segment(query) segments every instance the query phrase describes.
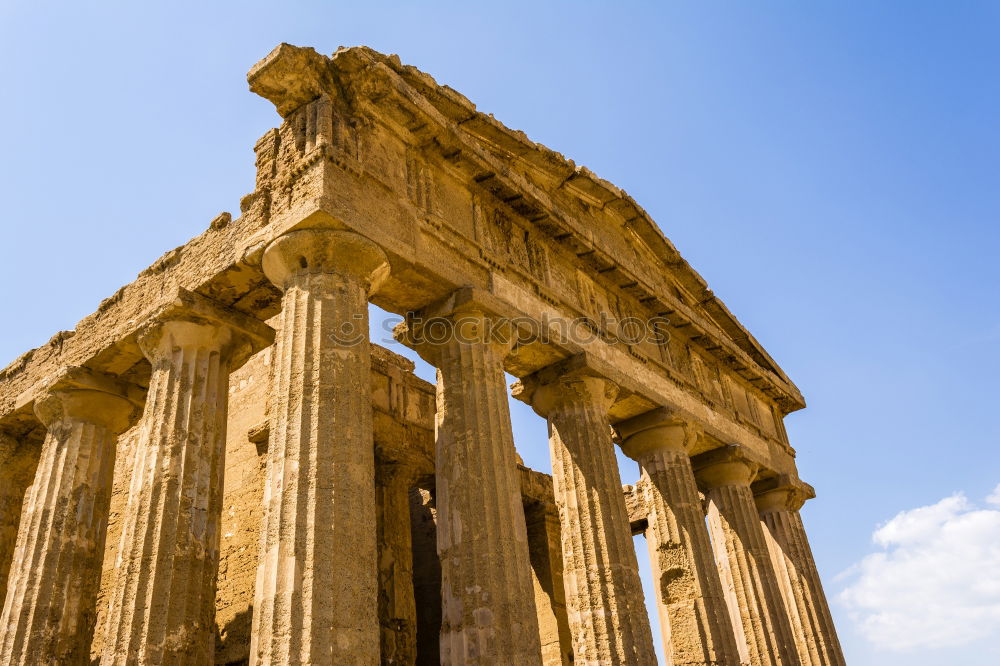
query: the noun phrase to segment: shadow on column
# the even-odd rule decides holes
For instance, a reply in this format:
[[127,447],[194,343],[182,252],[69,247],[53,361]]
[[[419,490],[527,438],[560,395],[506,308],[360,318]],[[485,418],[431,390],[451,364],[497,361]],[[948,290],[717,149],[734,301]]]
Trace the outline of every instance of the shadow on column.
[[410,499],[413,559],[413,577],[417,624],[416,635],[417,646],[415,666],[438,666],[440,662],[441,597],[441,567],[436,544],[436,526],[437,512],[432,489],[417,487],[410,491]]

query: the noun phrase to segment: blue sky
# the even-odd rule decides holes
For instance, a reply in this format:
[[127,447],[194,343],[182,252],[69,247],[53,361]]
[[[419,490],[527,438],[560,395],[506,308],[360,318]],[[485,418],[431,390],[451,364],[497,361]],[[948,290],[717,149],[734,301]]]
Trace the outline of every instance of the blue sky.
[[[279,120],[269,103],[247,92],[244,73],[280,40],[324,51],[362,43],[400,56],[465,94],[483,110],[574,159],[630,192],[802,389],[810,407],[786,419],[802,475],[820,494],[803,512],[851,665],[959,663],[970,666],[1000,663],[1000,497],[991,494],[1000,481],[998,399],[1000,183],[1000,4],[984,2],[663,2],[402,3],[278,2],[62,3],[1,0],[0,10],[2,246],[0,281],[5,299],[0,365],[78,321],[165,251],[200,233],[220,210],[238,211],[239,197],[253,189],[253,143]],[[545,428],[534,415],[514,407],[518,446],[528,463],[545,467]]]

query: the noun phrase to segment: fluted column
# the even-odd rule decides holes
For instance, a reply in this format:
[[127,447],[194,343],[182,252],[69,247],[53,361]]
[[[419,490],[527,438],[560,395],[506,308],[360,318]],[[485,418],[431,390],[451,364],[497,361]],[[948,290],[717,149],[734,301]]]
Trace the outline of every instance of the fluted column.
[[414,595],[412,539],[411,535],[410,492],[415,480],[411,469],[400,463],[378,461],[376,472],[379,556],[378,560],[379,580],[378,606],[381,631],[381,663],[386,664],[413,664],[416,658],[416,607]]
[[0,599],[4,598],[7,588],[8,576],[14,554],[25,495],[33,480],[39,459],[40,447],[37,442],[29,442],[22,438],[16,438],[0,431]]
[[708,519],[716,559],[724,586],[728,591],[727,600],[743,661],[755,666],[800,666],[776,574],[749,486],[757,467],[741,456],[736,446],[705,453],[696,463],[696,472],[709,504]]
[[0,627],[0,662],[7,664],[88,664],[93,631],[113,476],[117,435],[127,428],[138,409],[126,397],[126,387],[112,378],[79,367],[67,370],[35,400],[35,414],[47,429],[34,482],[25,501]]
[[139,346],[153,368],[139,434],[108,611],[106,643],[101,664],[121,665],[173,663],[210,664],[214,658],[216,578],[218,569],[229,373],[274,338],[271,329],[258,320],[221,308],[198,294],[181,291],[175,301],[151,318],[138,337]]
[[506,664],[540,665],[541,652],[519,476],[511,426],[503,363],[511,342],[492,336],[491,319],[474,304],[468,304],[456,311],[444,306],[444,315],[426,322],[423,327],[401,328],[396,334],[417,349],[427,360],[437,366],[437,410],[436,414],[435,493],[438,513],[437,543],[442,575],[442,620],[440,646],[441,665]]
[[656,663],[651,632],[638,573],[638,566],[613,444],[608,412],[617,394],[617,388],[611,381],[585,374],[568,374],[537,382],[529,378],[523,384],[532,395],[525,397],[537,411],[548,419],[554,491],[560,519],[566,600],[574,650],[574,663],[584,665],[644,665]]
[[374,243],[355,233],[325,229],[291,231],[272,242],[263,253],[263,269],[268,278],[284,292],[272,372],[269,410],[271,421],[260,548],[253,617],[251,664],[312,664],[373,665],[379,662],[380,629],[378,620],[375,480],[368,326],[368,297],[388,276],[387,258]]
[[845,662],[833,621],[799,511],[806,498],[811,494],[807,486],[778,480],[770,480],[776,482],[763,484],[755,499],[775,566],[783,583],[782,588],[801,662],[805,666],[844,666]]
[[646,496],[645,504],[649,508],[647,537],[658,595],[657,601],[665,648],[674,666],[730,666],[739,662],[739,655],[708,533],[692,467],[687,453],[696,435],[693,426],[675,418],[667,410],[658,409],[617,425],[625,453],[637,461],[641,472],[640,489]]

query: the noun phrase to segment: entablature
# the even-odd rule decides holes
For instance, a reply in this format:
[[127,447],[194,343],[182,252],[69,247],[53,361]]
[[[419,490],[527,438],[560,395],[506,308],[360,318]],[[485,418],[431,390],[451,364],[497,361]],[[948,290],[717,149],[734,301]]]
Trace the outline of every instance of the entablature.
[[[75,327],[0,372],[0,421],[15,423],[34,383],[63,365],[78,365],[122,375],[141,386],[148,370],[135,342],[136,329],[180,288],[194,292],[265,321],[278,312],[280,295],[260,270],[260,255],[269,241],[293,229],[315,226],[347,227],[376,241],[389,256],[393,272],[384,290],[373,297],[375,304],[401,314],[419,309],[468,284],[491,295],[519,315],[541,321],[550,316],[572,321],[595,334],[593,342],[526,345],[512,356],[508,370],[520,377],[584,352],[632,386],[621,419],[664,404],[687,411],[721,441],[740,441],[789,468],[792,454],[781,426],[782,414],[804,405],[797,390],[763,353],[627,194],[476,110],[467,100],[413,69],[367,49],[349,49],[327,59],[313,51],[282,46],[251,72],[251,86],[260,92],[261,82],[271,76],[267,95],[276,99],[286,122],[257,141],[258,188],[241,202],[242,216],[218,215],[203,234],[162,257]],[[598,313],[670,319],[671,335],[666,342],[629,344]],[[330,71],[294,92],[279,91],[280,76],[268,67],[302,76],[311,66]]]

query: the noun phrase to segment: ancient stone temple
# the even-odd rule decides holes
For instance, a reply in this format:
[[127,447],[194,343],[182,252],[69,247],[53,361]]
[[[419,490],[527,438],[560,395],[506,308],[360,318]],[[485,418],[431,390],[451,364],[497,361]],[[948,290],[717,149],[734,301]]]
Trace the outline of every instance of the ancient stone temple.
[[[782,418],[805,405],[799,391],[635,202],[615,186],[480,112],[463,96],[397,59],[357,46],[329,56],[283,43],[249,72],[250,90],[273,102],[283,122],[256,142],[257,181],[236,218],[223,212],[198,237],[166,254],[75,326],[0,371],[0,580],[6,592],[0,624],[0,664],[346,664],[645,665],[657,662],[632,537],[644,533],[652,563],[659,628],[670,664],[681,665],[827,666],[845,663],[798,510],[814,492],[798,476]],[[511,392],[548,422],[552,476],[525,468],[514,448],[505,372],[518,379]],[[415,377],[411,362],[369,341],[369,303],[403,317],[394,336],[437,369],[436,386]],[[623,486],[615,446],[637,461],[642,475]]]

